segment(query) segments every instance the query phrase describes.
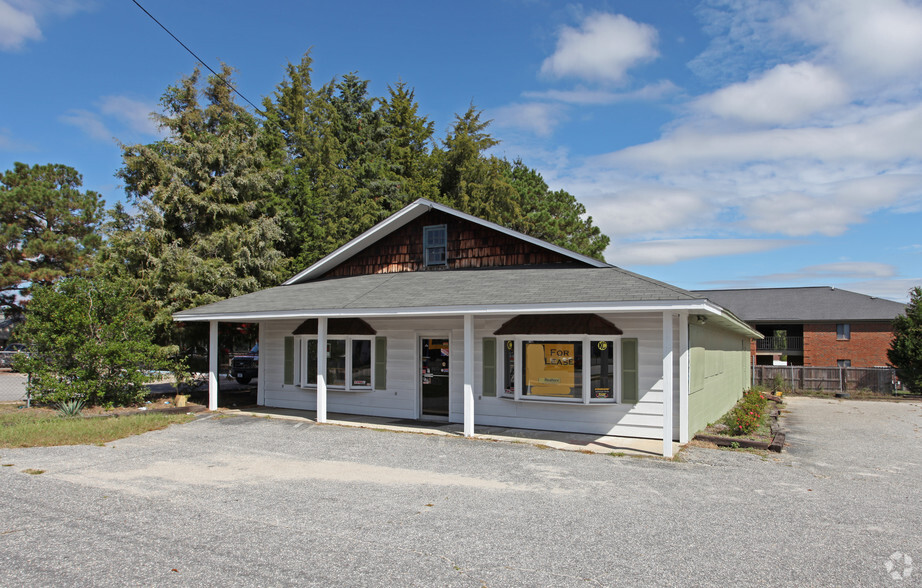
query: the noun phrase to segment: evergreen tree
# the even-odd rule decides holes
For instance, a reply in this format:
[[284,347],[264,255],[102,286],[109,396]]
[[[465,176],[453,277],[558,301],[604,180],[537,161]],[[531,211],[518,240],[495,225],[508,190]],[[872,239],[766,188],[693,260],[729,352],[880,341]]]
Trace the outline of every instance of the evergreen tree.
[[98,230],[103,213],[103,202],[95,191],[82,191],[82,176],[74,169],[60,164],[32,165],[17,162],[0,177],[0,277],[0,306],[7,315],[19,314],[22,310],[18,301],[20,297],[28,296],[34,286],[50,284],[65,276],[78,274],[87,270],[101,242]]
[[173,331],[172,313],[279,284],[283,258],[276,246],[281,236],[272,200],[279,173],[270,164],[261,128],[256,118],[234,102],[232,91],[224,80],[230,80],[232,69],[223,65],[221,79],[212,75],[200,90],[198,70],[167,90],[160,101],[164,111],[157,118],[169,135],[154,144],[123,146],[123,167],[118,174],[125,182],[127,193],[140,212],[132,222],[125,218],[124,211],[115,211],[111,237],[112,247],[105,257],[108,271],[133,277],[136,295],[146,303],[147,312],[160,336],[168,340]]
[[513,164],[485,152],[500,143],[486,132],[490,121],[482,121],[480,112],[472,105],[465,114],[457,117],[454,125],[443,143],[443,150],[438,150],[432,155],[439,162],[441,202],[460,210],[600,260],[609,241],[586,215],[585,207],[564,190],[551,191],[538,172],[527,167],[518,159]]
[[390,214],[419,198],[437,200],[438,184],[437,172],[430,154],[434,132],[434,123],[418,113],[419,106],[415,99],[415,92],[401,81],[395,86],[389,86],[389,96],[381,100],[380,114],[383,131],[386,137],[383,158],[387,165],[386,173],[396,184],[396,193],[391,201],[386,202],[383,207],[386,214]]
[[922,393],[922,287],[916,286],[910,292],[910,301],[906,308],[905,314],[895,318],[893,322],[894,337],[887,353],[890,363],[896,368],[898,376],[908,390],[915,394]]
[[551,191],[541,176],[536,170],[529,168],[520,160],[516,160],[509,167],[510,182],[519,194],[520,217],[513,221],[512,227],[524,233],[547,241],[596,259],[603,259],[603,254],[610,241],[609,237],[601,233],[600,228],[593,225],[592,216],[587,216],[585,206],[569,193],[564,190]]

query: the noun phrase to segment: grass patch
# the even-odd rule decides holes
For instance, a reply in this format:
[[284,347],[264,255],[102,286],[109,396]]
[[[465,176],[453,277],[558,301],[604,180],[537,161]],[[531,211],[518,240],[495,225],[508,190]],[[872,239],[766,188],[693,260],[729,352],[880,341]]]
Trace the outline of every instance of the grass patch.
[[16,448],[48,446],[94,444],[98,445],[126,437],[164,428],[172,424],[188,422],[194,416],[183,414],[140,414],[118,417],[90,418],[60,418],[54,411],[42,409],[20,409],[13,405],[0,405],[0,448]]

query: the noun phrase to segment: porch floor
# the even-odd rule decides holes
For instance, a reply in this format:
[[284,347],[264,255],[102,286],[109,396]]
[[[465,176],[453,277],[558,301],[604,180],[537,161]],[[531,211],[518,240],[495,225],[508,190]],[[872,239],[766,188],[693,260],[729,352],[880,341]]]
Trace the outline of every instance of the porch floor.
[[[608,454],[615,453],[633,456],[662,457],[663,444],[661,440],[573,433],[476,425],[474,439],[522,443],[568,451],[573,451]],[[450,436],[463,437],[463,424],[415,421],[404,419],[335,413],[328,413],[327,424],[351,427],[380,429],[397,432]],[[272,418],[316,422],[316,413],[312,411],[267,407],[249,407],[245,409],[222,409],[223,413],[256,416],[268,416]],[[683,445],[673,441],[673,455],[677,454]]]

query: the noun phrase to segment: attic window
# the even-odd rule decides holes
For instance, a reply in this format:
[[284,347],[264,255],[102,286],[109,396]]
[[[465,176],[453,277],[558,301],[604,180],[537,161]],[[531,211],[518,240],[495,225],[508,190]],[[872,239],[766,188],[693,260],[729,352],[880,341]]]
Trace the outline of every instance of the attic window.
[[443,266],[447,265],[447,225],[424,226],[424,262],[425,266]]

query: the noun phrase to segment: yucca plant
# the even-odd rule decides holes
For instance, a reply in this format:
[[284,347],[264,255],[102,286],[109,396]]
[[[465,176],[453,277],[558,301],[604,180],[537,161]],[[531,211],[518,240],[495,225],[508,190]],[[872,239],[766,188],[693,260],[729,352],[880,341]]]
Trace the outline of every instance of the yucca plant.
[[60,402],[57,405],[59,417],[79,417],[86,403],[81,399],[72,399]]

